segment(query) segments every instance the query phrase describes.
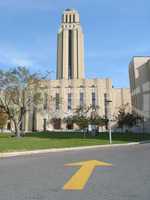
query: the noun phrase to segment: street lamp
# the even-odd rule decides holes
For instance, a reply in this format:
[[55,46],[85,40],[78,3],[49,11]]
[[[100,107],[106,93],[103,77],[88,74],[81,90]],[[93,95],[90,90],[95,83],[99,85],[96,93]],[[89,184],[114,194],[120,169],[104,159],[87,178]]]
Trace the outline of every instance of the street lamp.
[[108,94],[107,93],[105,98],[106,110],[106,116],[108,120],[108,124],[109,134],[109,143],[112,144],[112,137],[111,124],[111,118],[110,105],[111,101],[112,102],[109,98]]

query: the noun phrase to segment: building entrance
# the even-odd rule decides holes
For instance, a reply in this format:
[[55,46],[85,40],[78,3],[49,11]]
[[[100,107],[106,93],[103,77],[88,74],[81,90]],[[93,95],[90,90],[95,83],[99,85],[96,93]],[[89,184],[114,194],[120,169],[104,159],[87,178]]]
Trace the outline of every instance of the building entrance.
[[54,129],[61,129],[61,119],[59,118],[60,119],[56,119],[53,121],[53,125]]
[[71,129],[73,129],[73,123],[70,123],[66,125],[66,128],[70,130]]

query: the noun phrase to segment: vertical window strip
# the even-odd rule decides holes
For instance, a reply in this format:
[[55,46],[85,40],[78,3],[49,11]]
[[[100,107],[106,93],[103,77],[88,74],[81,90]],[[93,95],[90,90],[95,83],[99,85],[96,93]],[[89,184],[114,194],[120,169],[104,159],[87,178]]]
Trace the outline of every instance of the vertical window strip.
[[95,92],[92,92],[92,106],[95,107],[96,107],[96,97]]
[[84,93],[82,92],[80,92],[80,107],[83,107],[84,103]]
[[44,105],[43,103],[44,107],[43,105],[45,111],[46,109],[47,111],[48,105],[48,96],[46,92],[44,95]]
[[68,41],[69,39],[68,44],[69,49],[68,52],[68,79],[72,79],[72,32],[73,31],[69,30],[69,34]]
[[68,18],[66,14],[65,19],[65,23],[67,23]]
[[72,18],[70,13],[69,19],[69,23],[70,23],[73,21],[71,20]]
[[63,79],[63,70],[64,72],[63,67],[63,61],[64,63],[63,58],[64,60],[63,55],[63,45],[64,47],[63,41],[64,43],[63,39],[63,35],[64,35],[62,31],[62,48],[61,53],[62,51],[61,60],[62,64],[61,71],[61,79]]
[[60,106],[60,100],[59,93],[56,93],[55,102],[55,106],[57,111],[58,110],[60,109],[59,104]]
[[75,13],[73,16],[73,21],[75,24]]
[[78,31],[76,29],[77,39],[77,78],[79,78],[79,64],[78,61],[79,63],[78,59],[78,55],[79,57],[78,52],[78,39],[79,41],[78,35]]
[[68,93],[68,111],[72,109],[72,94],[70,93]]

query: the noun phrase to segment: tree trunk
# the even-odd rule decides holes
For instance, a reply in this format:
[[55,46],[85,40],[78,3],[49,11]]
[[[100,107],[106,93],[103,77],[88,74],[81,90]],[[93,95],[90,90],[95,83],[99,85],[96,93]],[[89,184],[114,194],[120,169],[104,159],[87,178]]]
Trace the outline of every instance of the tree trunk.
[[15,134],[17,138],[20,138],[21,134],[20,133],[20,127],[18,127],[16,121],[12,121],[14,122],[15,132]]
[[16,133],[16,137],[19,138],[20,138],[21,134],[20,135],[20,130],[17,126]]
[[84,133],[83,134],[85,139],[86,133],[84,128],[83,131]]

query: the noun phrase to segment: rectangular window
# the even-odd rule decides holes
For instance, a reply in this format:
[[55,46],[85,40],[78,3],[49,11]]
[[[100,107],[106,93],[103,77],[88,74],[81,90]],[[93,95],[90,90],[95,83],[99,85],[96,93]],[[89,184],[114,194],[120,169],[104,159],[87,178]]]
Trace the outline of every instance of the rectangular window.
[[65,21],[67,24],[68,20],[68,16],[66,14],[66,18]]
[[47,125],[47,119],[43,119],[43,130],[46,131]]
[[69,20],[70,24],[72,20],[71,21],[72,17],[70,14],[70,20],[69,18],[70,22]]
[[107,101],[106,103],[107,99],[107,95],[108,94],[104,93],[104,103],[105,113],[105,117],[106,119],[108,115],[107,108]]
[[48,106],[48,97],[47,93],[44,94],[44,98],[43,109],[46,110],[47,110]]
[[59,93],[56,93],[56,98],[55,96],[56,99],[55,100],[56,110],[59,110],[60,100]]
[[80,107],[83,107],[84,103],[84,93],[82,92],[80,92]]
[[96,97],[95,92],[92,92],[92,106],[95,107],[96,107]]
[[75,13],[73,16],[73,22],[75,23],[76,22],[75,17]]
[[68,95],[68,110],[71,110],[72,108],[72,94],[70,92]]

